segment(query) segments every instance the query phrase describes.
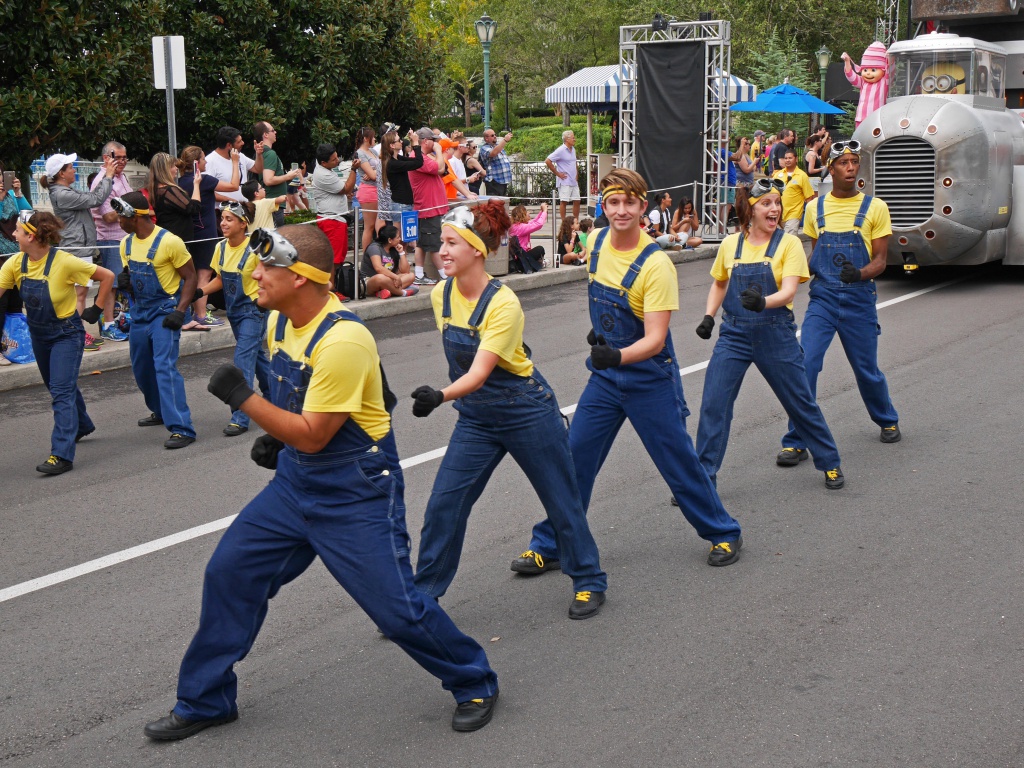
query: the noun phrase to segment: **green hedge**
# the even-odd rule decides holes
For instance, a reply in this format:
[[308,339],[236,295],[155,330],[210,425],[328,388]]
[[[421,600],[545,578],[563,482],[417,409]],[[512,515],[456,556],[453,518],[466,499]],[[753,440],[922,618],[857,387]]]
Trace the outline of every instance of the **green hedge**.
[[315,213],[308,210],[300,210],[285,215],[285,223],[286,225],[303,223],[315,219]]
[[[515,133],[509,148],[509,153],[519,155],[524,161],[542,161],[562,143],[562,134],[565,129],[559,120],[557,124],[523,129]],[[598,153],[609,153],[611,137],[610,126],[596,123],[593,127],[593,142],[592,151]],[[577,139],[576,148],[578,157],[584,157],[586,153],[586,123],[584,119],[581,123],[573,122],[570,128],[575,132]]]

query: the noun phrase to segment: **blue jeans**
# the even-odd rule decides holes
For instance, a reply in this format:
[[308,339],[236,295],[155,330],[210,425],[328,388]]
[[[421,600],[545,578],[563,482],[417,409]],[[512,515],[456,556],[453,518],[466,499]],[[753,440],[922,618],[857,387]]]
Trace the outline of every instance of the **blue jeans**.
[[487,421],[460,415],[435,480],[424,518],[416,576],[416,587],[432,597],[443,596],[454,577],[460,560],[469,514],[495,469],[507,453],[515,460],[538,495],[548,516],[546,522],[560,546],[563,570],[572,578],[575,591],[606,592],[608,579],[600,568],[598,550],[585,521],[585,507],[581,508],[564,422],[554,397],[535,397],[530,391],[491,409],[479,409]]
[[[270,360],[264,345],[266,333],[266,314],[255,309],[237,314],[229,312],[228,317],[236,342],[233,364],[242,371],[250,385],[255,380],[262,395],[269,398],[270,390],[269,380],[270,370]],[[249,427],[250,416],[239,410],[232,413],[231,422],[243,427]]]
[[84,330],[77,315],[50,325],[48,330],[31,328],[32,347],[41,376],[50,393],[54,415],[54,425],[51,437],[51,454],[73,462],[75,455],[75,439],[79,434],[94,430],[94,425],[87,412],[83,397],[77,384],[84,347]]
[[183,378],[177,368],[179,350],[180,332],[162,327],[163,315],[158,315],[149,322],[133,320],[129,333],[129,347],[132,370],[147,406],[151,412],[162,418],[168,431],[191,437],[196,436],[186,398]]
[[[120,240],[98,240],[97,243],[100,258],[98,262],[101,266],[112,272],[116,277],[123,269],[120,253]],[[104,318],[104,321],[110,322],[113,318]]]
[[[181,664],[175,713],[190,720],[226,717],[236,711],[237,679],[232,666],[247,655],[267,614],[269,602],[283,586],[296,578],[319,556],[331,574],[386,635],[429,672],[439,678],[458,702],[493,696],[498,682],[480,645],[460,632],[440,606],[414,588],[401,492],[346,503],[341,494],[322,496],[283,478],[281,464],[289,460],[282,451],[277,475],[242,511],[222,537],[205,571],[200,626]],[[353,496],[371,488],[361,471],[342,465],[321,468],[324,481],[340,483]]]
[[[569,436],[581,498],[585,508],[589,508],[594,482],[623,423],[628,418],[642,441],[645,448],[680,505],[681,511],[700,537],[714,544],[736,541],[740,534],[740,525],[725,510],[711,481],[697,458],[692,441],[685,428],[686,409],[678,372],[666,372],[660,382],[656,374],[644,375],[627,365],[591,375],[573,418]],[[530,549],[549,557],[558,557],[557,548],[549,522],[543,521],[535,525]],[[647,371],[653,370],[654,361],[648,361]]]
[[761,373],[791,419],[799,426],[801,434],[806,436],[815,467],[822,472],[840,466],[840,457],[835,442],[818,405],[807,383],[803,368],[804,356],[796,337],[796,326],[789,312],[787,317],[779,315],[768,322],[763,318],[747,321],[727,317],[723,319],[719,336],[706,373],[697,438],[698,453],[702,464],[711,478],[715,478],[724,458],[732,420],[734,404],[747,369],[753,363]]

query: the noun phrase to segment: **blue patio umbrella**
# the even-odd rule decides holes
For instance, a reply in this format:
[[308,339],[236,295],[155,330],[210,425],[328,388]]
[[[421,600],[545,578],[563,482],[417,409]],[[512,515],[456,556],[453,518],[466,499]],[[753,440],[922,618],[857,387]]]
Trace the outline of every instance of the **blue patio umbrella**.
[[810,113],[827,114],[845,114],[844,110],[836,107],[814,96],[808,92],[786,83],[764,91],[752,101],[736,103],[730,107],[730,111],[745,112],[765,112],[789,114],[806,114]]

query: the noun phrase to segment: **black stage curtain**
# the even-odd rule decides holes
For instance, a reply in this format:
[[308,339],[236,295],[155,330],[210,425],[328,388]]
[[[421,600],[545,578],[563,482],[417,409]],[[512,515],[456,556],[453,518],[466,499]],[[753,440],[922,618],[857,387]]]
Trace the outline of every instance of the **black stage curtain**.
[[[673,199],[673,209],[680,205],[684,196],[689,197],[693,194],[692,182],[702,182],[702,158],[704,113],[703,92],[705,85],[705,43],[693,41],[640,44],[636,48],[637,100],[634,114],[636,169],[645,179],[650,189],[669,189]],[[700,186],[694,208],[700,212]],[[648,199],[653,204],[653,192]]]

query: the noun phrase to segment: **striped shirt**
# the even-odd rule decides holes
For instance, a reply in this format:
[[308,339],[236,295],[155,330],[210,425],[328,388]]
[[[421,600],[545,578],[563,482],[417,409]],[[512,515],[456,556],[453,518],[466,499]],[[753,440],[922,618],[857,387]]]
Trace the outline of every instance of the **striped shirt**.
[[849,83],[861,91],[855,116],[855,125],[859,126],[870,114],[885,104],[889,86],[888,75],[884,76],[882,80],[874,83],[867,83],[862,76],[853,71],[844,72]]

